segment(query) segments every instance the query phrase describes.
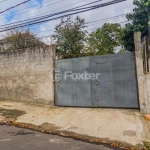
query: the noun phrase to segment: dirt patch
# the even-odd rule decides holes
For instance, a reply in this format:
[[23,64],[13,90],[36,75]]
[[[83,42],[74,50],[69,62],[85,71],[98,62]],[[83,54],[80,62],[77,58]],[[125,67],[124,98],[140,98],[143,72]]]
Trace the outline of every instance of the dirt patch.
[[47,130],[56,131],[60,129],[60,127],[58,127],[54,124],[46,123],[44,123],[38,127],[42,128],[43,130]]
[[15,109],[8,109],[0,108],[0,113],[2,116],[11,117],[16,117],[16,118],[25,114],[27,113],[24,111],[19,110]]

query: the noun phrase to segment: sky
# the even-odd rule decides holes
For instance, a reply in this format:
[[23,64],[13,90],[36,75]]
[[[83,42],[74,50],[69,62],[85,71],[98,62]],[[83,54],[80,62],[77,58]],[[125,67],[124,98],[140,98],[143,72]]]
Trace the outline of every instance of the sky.
[[[6,13],[0,13],[0,22],[0,26],[3,25],[32,18],[37,16],[49,14],[57,12],[85,4],[96,1],[97,0],[30,0],[29,2],[24,4],[5,12]],[[134,8],[133,4],[133,0],[127,0],[124,2],[101,8],[78,14],[81,18],[84,18],[86,22],[91,22],[97,20],[103,19],[115,16],[132,12],[133,8]],[[59,20],[61,19],[53,21],[44,23],[30,27],[30,29],[34,31],[38,36],[49,36],[53,34],[53,31],[48,31],[54,29],[56,25],[61,21]],[[26,0],[8,0],[4,2],[1,2],[4,0],[0,0],[0,12],[1,12],[5,10],[10,7],[14,6]],[[87,31],[93,31],[94,28],[98,28],[102,26],[104,22],[100,22],[102,23],[93,24],[95,25],[92,24],[87,27]],[[107,23],[118,23],[123,22],[127,20],[124,16],[119,18],[108,21],[105,22]],[[113,0],[103,0],[95,4],[99,4],[112,1]],[[77,15],[74,15],[72,17],[73,20]],[[125,26],[125,22],[120,25]],[[5,33],[0,33],[0,37],[1,35]]]

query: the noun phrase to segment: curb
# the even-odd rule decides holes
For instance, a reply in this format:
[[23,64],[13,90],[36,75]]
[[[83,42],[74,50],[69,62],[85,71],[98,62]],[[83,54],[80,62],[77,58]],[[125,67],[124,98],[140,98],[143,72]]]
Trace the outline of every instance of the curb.
[[82,141],[92,143],[92,144],[105,145],[106,147],[117,148],[123,149],[126,150],[146,150],[145,146],[140,144],[139,146],[140,148],[130,146],[126,146],[126,144],[118,143],[120,142],[107,141],[105,140],[92,137],[87,137],[86,135],[86,137],[82,135],[70,133],[71,132],[61,131],[57,131],[45,130],[39,126],[34,126],[36,125],[29,124],[13,121],[6,121],[0,120],[0,125],[6,125],[13,126],[21,128],[23,128],[36,131],[43,133],[54,135],[62,136],[67,138],[71,138],[73,139]]

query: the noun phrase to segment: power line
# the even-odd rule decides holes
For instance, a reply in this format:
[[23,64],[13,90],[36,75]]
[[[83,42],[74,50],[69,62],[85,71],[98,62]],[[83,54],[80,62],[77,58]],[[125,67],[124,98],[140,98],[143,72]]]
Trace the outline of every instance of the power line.
[[[50,29],[52,30],[48,30],[37,32],[35,33],[38,33],[50,31],[54,32],[54,29]],[[127,20],[128,21],[125,21],[117,23],[117,24],[121,24],[127,22],[131,22]],[[99,28],[87,29],[88,30],[92,30],[100,28],[98,27]],[[101,21],[101,23],[102,23],[102,22]],[[94,25],[95,25],[95,24],[94,23]],[[91,24],[91,26],[92,26],[92,25]]]
[[[13,12],[13,13],[23,10],[34,7],[35,6],[39,6],[41,4],[35,4],[37,5],[33,5],[29,7],[18,10]],[[42,4],[47,3],[51,1],[52,1],[54,0],[50,0],[43,2],[44,3]],[[7,13],[6,15],[10,14],[11,13]],[[8,0],[6,0],[6,1],[7,1]]]
[[[102,23],[106,21],[103,21],[108,19],[106,18],[107,19],[103,19],[94,21],[94,22],[101,21],[100,23]],[[119,16],[110,17],[108,21],[114,19],[114,18],[117,19],[114,17],[118,17],[123,15],[117,15]],[[37,32],[35,33],[45,32],[50,31],[54,31],[54,29],[50,29],[52,30],[48,30]],[[122,21],[124,22],[119,22],[119,25],[121,23],[130,22],[128,21]],[[85,23],[85,24],[89,24],[93,22],[87,22],[89,23]],[[88,26],[92,26],[96,24],[90,24],[92,25],[88,25]],[[99,24],[99,23],[95,23],[98,24]],[[90,28],[90,30],[91,30],[91,29]]]
[[[91,24],[87,26],[92,26],[92,25],[95,25],[100,23],[102,23],[106,21],[112,20],[115,19],[126,16],[127,14],[129,14],[129,13],[126,13],[126,14],[121,14],[121,15],[113,16],[113,17],[105,18],[100,20],[94,20],[95,21],[88,22],[84,24]],[[41,32],[46,32],[46,31],[53,31],[54,29],[52,30],[41,31]],[[94,23],[94,22],[99,22],[99,23]],[[129,12],[132,13],[132,12]],[[94,23],[94,24],[93,23]]]
[[[55,9],[51,11],[46,12],[36,16],[36,17],[42,16],[41,15],[51,12],[55,11],[55,10],[58,10],[63,8],[68,7],[72,5],[74,5],[78,3],[80,3],[86,1],[86,0],[83,0],[76,3],[73,3],[73,4],[67,5],[68,6],[61,7],[57,9]],[[13,16],[15,16],[25,13],[25,12],[19,13]],[[7,18],[7,17],[0,18],[0,20]],[[43,2],[46,3],[49,2],[49,1]],[[20,11],[25,9],[17,10]],[[37,6],[37,5],[33,5],[33,6]],[[28,7],[28,8],[32,8],[32,7]],[[29,11],[26,11],[26,12],[29,12]],[[27,8],[25,8],[26,10]],[[16,10],[15,12],[17,12]],[[32,19],[31,17],[30,19]],[[53,0],[50,1],[53,1]],[[33,17],[33,18],[35,18]],[[65,1],[65,0],[64,1]],[[39,5],[39,4],[38,4]],[[42,8],[43,8],[43,7]],[[13,13],[14,13],[14,12]],[[7,15],[7,14],[6,14]]]
[[[127,0],[113,0],[113,1],[101,4],[93,5],[95,6],[83,7],[82,9],[82,6],[79,6],[71,9],[56,13],[45,16],[40,17],[36,19],[36,18],[30,21],[27,21],[23,23],[13,23],[13,25],[8,25],[10,26],[5,25],[2,29],[1,27],[1,31],[0,32],[1,32],[17,28],[21,27],[30,26],[35,24],[39,24],[41,23],[50,21],[60,19],[60,18],[69,16],[85,12],[96,9],[103,7],[104,7],[118,3],[126,1]],[[49,18],[51,17],[66,13],[67,13],[70,12],[72,13],[68,14],[67,14],[53,18]],[[86,5],[88,5],[87,3]]]
[[28,1],[25,1],[16,5],[5,10],[1,12],[0,13],[1,14],[9,10],[19,6],[26,3],[30,1],[31,0],[26,0]]
[[[126,16],[126,15],[130,13],[126,13],[127,14],[123,14],[111,17],[98,20],[95,20],[90,22],[84,23],[87,24],[92,24],[87,26],[89,26],[96,25],[92,23],[97,22],[103,23],[103,22],[115,19]],[[52,30],[40,31],[41,32],[54,31],[54,29],[50,29]],[[37,33],[40,33],[38,32],[34,31]],[[100,23],[95,23],[98,24]],[[129,12],[131,13],[133,12]]]
[[[102,7],[103,7],[114,4],[125,1],[127,0],[122,0],[115,2],[116,0],[106,3],[98,5],[87,7],[83,9],[87,9],[82,11],[82,9],[77,9],[75,10],[73,9],[70,11],[74,11],[81,10],[81,11],[70,14],[68,14],[63,16],[57,17],[59,18],[66,17],[67,16],[76,14],[84,12],[95,9]],[[81,7],[80,5],[78,8]],[[114,2],[116,3],[111,3]],[[53,19],[55,19],[54,17]],[[95,6],[96,6],[96,7],[95,8]],[[56,15],[57,15],[57,14],[56,13]],[[56,17],[56,19],[57,19],[57,18]]]
[[[80,5],[78,8],[81,7]],[[116,0],[115,0],[113,1],[118,1]],[[88,4],[87,4],[85,5],[90,5]],[[123,0],[125,1],[127,0]]]
[[[32,21],[36,20],[40,18],[41,20],[41,17],[44,18],[48,17],[46,16],[50,17],[48,16],[52,17],[52,16],[64,13],[68,11],[68,12],[74,9],[83,7],[84,6],[88,5],[99,2],[99,1],[103,1],[101,0],[96,0],[98,1],[94,1],[94,2],[83,5],[72,8],[64,11],[52,14],[48,15],[44,16],[46,15],[38,17],[37,16],[30,19],[26,19],[21,21],[13,22],[8,24],[2,25],[0,26],[4,26],[9,25],[14,23],[18,23],[19,22],[20,23],[25,21],[29,21],[32,20]],[[83,2],[83,1],[82,0],[82,2]]]
[[[60,1],[53,3],[50,4],[42,7],[42,8],[52,5],[57,4],[57,3],[65,1],[66,0],[60,0]],[[15,16],[29,12],[34,10],[28,10],[30,11],[25,11],[21,13],[14,15]],[[1,18],[0,20],[2,20]],[[37,7],[37,9],[38,9],[38,8]],[[5,18],[5,17],[4,16],[4,18]]]
[[[64,8],[69,6],[77,4],[77,3],[80,3],[86,1],[86,0],[81,1],[73,4],[75,4],[68,5],[64,7],[61,7],[52,11],[58,10],[62,8]],[[19,15],[28,12],[28,11],[14,15],[16,16],[16,15]],[[65,1],[64,0],[59,1],[55,3],[49,4],[52,5],[52,4],[55,4],[59,2]],[[115,17],[119,17],[119,16],[125,16],[126,14],[123,14],[118,16],[115,16]],[[94,22],[98,22],[99,20],[96,21],[92,21],[93,24]],[[103,20],[106,20],[111,18],[107,18]],[[47,1],[43,3],[46,3],[50,1]],[[37,6],[37,5],[33,5],[33,6]],[[92,22],[89,22],[87,24]],[[47,5],[48,7],[49,5]],[[22,10],[24,10],[23,8]],[[15,12],[17,12],[16,10]],[[52,12],[51,10],[50,12]],[[1,21],[2,19],[0,19]],[[53,1],[53,0],[50,0]],[[45,12],[48,13],[48,12]],[[42,13],[45,14],[45,13]],[[43,8],[43,7],[42,7]],[[26,9],[26,8],[25,8]],[[32,11],[32,10],[31,11]],[[38,15],[39,16],[39,15]],[[5,18],[5,17],[4,18]],[[101,21],[101,20],[100,20]],[[3,26],[3,25],[2,26]]]
[[[126,21],[121,22],[117,23],[119,24],[127,22],[130,22],[128,20]],[[95,28],[91,29],[87,29],[89,30],[93,30],[98,29],[100,28]]]
[[89,22],[85,23],[88,24],[101,21],[105,20],[114,19],[112,18],[117,19],[115,18],[126,16],[128,13],[124,14],[122,14],[117,16],[106,18],[94,21]]
[[88,25],[89,26],[95,25],[101,23],[106,22],[104,21],[109,21],[113,19],[118,19],[118,16],[117,18],[107,19],[104,20],[103,18],[101,22],[100,20],[96,21],[99,23],[96,23]]
[[[73,11],[73,9],[79,8],[85,6],[83,5],[76,7],[71,9],[60,12],[48,15],[47,16],[35,17],[32,19],[28,19],[21,21],[14,22],[9,24],[1,25],[1,28],[3,26],[7,26],[12,24],[19,23],[26,21],[30,22],[29,21],[31,20],[32,21],[44,18],[44,19],[50,17],[52,17],[56,15],[62,14],[68,12]],[[87,5],[91,4],[90,2],[89,4],[85,4]],[[97,0],[100,1],[102,0]],[[96,0],[96,2],[97,2],[97,1]],[[75,10],[74,9],[74,11],[75,11]]]
[[[54,10],[43,13],[42,14],[44,14],[58,10],[64,8],[74,5],[78,4],[79,3],[85,2],[87,0],[83,0],[69,5],[66,5],[66,6],[55,9]],[[39,15],[35,16],[37,17],[42,15],[41,14]],[[0,25],[3,26],[5,25]],[[17,15],[19,15],[18,13]],[[0,20],[2,20],[1,18]],[[54,0],[52,0],[52,1],[53,1]],[[4,18],[5,18],[5,17],[4,16]],[[33,18],[34,18],[34,17],[33,16]],[[32,18],[31,17],[31,19],[32,19]],[[35,26],[36,26],[36,25],[35,24]]]

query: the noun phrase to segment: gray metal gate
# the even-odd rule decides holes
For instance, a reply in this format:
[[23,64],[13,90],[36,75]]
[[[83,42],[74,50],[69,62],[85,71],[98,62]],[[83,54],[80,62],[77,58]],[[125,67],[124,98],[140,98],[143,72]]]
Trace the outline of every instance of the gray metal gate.
[[[137,81],[136,76],[135,61],[135,57],[134,53],[126,53],[122,54],[117,54],[97,56],[86,57],[69,59],[57,60],[55,64],[55,69],[57,70],[56,74],[58,78],[56,78],[55,89],[55,104],[58,106],[67,106],[90,107],[104,107],[127,108],[139,108],[138,98]],[[89,73],[91,78],[84,78],[89,77]],[[57,73],[59,73],[59,77],[58,75]]]

